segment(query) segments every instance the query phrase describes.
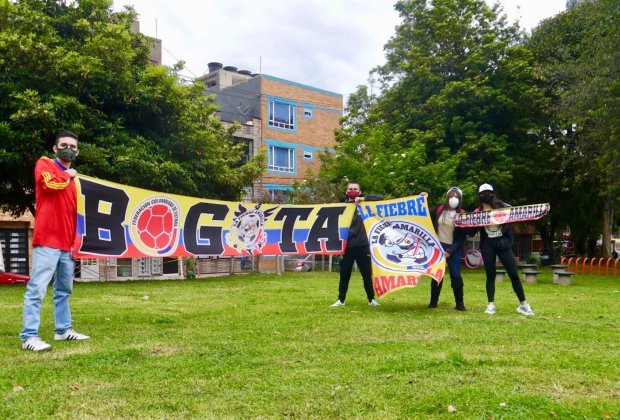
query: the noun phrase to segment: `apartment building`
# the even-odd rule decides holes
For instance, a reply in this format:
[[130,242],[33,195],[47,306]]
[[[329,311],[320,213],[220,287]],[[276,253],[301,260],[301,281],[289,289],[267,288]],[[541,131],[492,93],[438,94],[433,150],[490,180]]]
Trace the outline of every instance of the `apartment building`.
[[340,119],[343,114],[343,96],[337,93],[264,74],[257,74],[231,66],[224,66],[220,63],[212,62],[209,66],[209,73],[197,78],[206,84],[206,93],[216,95],[216,102],[221,107],[220,118],[225,122],[239,121],[243,127],[235,134],[236,141],[245,143],[249,158],[263,149],[267,156],[267,168],[261,177],[248,192],[246,199],[250,201],[258,200],[265,192],[271,195],[284,194],[293,189],[294,182],[302,183],[305,175],[309,169],[317,171],[320,164],[318,153],[333,151],[336,143],[335,130],[340,127]]

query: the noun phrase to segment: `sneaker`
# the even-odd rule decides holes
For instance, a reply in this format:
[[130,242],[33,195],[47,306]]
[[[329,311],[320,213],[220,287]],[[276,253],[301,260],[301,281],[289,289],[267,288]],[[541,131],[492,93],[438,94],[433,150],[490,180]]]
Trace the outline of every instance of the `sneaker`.
[[80,340],[85,340],[90,338],[90,337],[83,334],[79,333],[72,329],[70,329],[61,334],[55,333],[54,338],[54,340],[59,341]]
[[47,351],[52,349],[52,346],[44,341],[38,337],[30,337],[22,343],[22,349],[27,350],[38,352],[39,351]]
[[378,302],[374,299],[372,299],[369,303],[368,305],[371,306],[375,307],[377,306],[381,306],[379,302]]
[[438,304],[436,302],[432,302],[426,307],[430,309],[437,308],[438,306]]
[[458,303],[457,305],[456,303],[455,310],[460,311],[466,311],[466,309],[463,303]]
[[496,309],[494,304],[490,303],[487,307],[484,313],[489,315],[493,315],[496,313]]
[[331,307],[340,307],[345,306],[345,303],[339,300],[338,300],[333,304],[332,303]]
[[533,316],[535,315],[530,306],[528,305],[530,304],[522,305],[522,304],[518,306],[517,311],[517,312],[526,316]]

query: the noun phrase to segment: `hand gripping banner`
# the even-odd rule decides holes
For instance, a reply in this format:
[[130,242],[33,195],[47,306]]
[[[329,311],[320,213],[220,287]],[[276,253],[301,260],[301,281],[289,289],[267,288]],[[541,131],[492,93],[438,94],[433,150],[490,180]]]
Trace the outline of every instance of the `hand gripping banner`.
[[78,218],[74,254],[75,258],[99,258],[116,257],[121,258],[183,256],[232,256],[255,255],[311,254],[342,254],[345,250],[350,225],[355,208],[352,204],[294,205],[260,204],[207,200],[155,192],[114,183],[80,175],[77,179],[78,199]]
[[364,201],[357,207],[360,215],[364,221],[364,225],[369,238],[374,288],[377,295],[381,297],[393,291],[406,287],[415,287],[421,275],[427,275],[439,282],[442,280],[445,269],[445,260],[443,250],[435,234],[425,196],[412,196],[395,200],[371,202]]
[[481,227],[486,226],[537,220],[545,216],[550,210],[550,203],[542,203],[544,204],[525,205],[499,209],[462,214],[457,214],[455,220],[455,226],[464,227]]

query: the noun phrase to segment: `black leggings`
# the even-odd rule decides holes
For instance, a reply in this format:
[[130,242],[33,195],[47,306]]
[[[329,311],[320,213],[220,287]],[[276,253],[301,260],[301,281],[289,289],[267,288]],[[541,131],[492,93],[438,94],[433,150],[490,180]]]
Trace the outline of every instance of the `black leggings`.
[[340,273],[339,292],[338,299],[343,302],[345,301],[354,262],[356,262],[362,276],[364,286],[369,303],[374,297],[374,290],[372,282],[371,261],[369,246],[362,246],[360,247],[356,247],[346,248],[345,253],[340,263]]
[[481,246],[481,253],[483,258],[486,275],[486,289],[488,302],[494,302],[495,288],[496,264],[496,258],[497,256],[505,268],[508,275],[511,281],[513,289],[520,302],[527,300],[518,274],[516,260],[512,249],[510,240],[504,237],[495,239],[487,239]]

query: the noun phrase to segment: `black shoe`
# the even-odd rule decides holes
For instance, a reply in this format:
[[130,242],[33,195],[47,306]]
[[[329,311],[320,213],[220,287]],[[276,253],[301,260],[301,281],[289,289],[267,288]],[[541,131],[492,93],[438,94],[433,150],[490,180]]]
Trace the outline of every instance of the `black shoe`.
[[428,308],[437,308],[437,303],[435,302],[431,302],[430,304],[429,302]]
[[456,304],[455,310],[460,311],[466,311],[466,309],[463,303],[458,303],[460,304]]

